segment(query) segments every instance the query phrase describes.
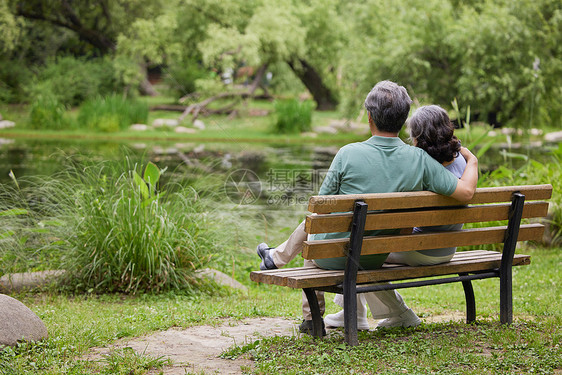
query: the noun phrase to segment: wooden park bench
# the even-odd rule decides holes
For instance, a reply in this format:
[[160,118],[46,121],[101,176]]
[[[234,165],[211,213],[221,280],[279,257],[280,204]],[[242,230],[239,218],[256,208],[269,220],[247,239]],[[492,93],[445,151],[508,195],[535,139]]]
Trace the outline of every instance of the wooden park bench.
[[[344,294],[344,328],[346,343],[357,346],[357,310],[356,293],[461,282],[463,286],[467,305],[467,322],[473,322],[476,318],[475,299],[471,281],[498,277],[500,281],[500,323],[512,323],[512,266],[530,265],[530,255],[515,254],[516,241],[541,240],[545,227],[539,223],[521,224],[521,219],[546,217],[549,203],[541,200],[550,199],[552,192],[552,185],[529,185],[486,188],[479,188],[470,202],[465,205],[451,198],[425,191],[414,192],[328,196],[314,196],[310,198],[308,210],[314,214],[306,218],[305,231],[310,234],[340,232],[351,232],[350,237],[345,239],[306,241],[302,254],[305,259],[317,259],[347,256],[346,270],[326,270],[314,267],[289,268],[251,272],[250,276],[253,281],[304,290],[312,310],[314,336],[322,336],[322,320],[314,290]],[[458,251],[450,262],[431,266],[410,266],[385,263],[382,268],[375,270],[358,270],[358,259],[360,254],[374,254],[448,247],[473,246],[503,243],[503,252],[482,250]],[[428,233],[363,236],[365,230],[392,229],[453,224],[458,223],[481,223],[477,228]],[[495,222],[508,220],[507,225],[497,226]]]

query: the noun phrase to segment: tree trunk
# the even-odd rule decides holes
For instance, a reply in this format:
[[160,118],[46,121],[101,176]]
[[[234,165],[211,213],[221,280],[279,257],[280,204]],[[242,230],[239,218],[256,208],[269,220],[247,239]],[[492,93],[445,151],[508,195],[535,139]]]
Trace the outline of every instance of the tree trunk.
[[325,85],[321,77],[315,69],[305,60],[299,58],[298,62],[294,61],[290,61],[286,62],[312,95],[317,104],[317,110],[333,110],[337,107],[338,102],[331,90]]
[[141,63],[140,65],[139,63],[139,68],[143,76],[143,80],[140,82],[139,89],[141,95],[150,96],[156,96],[159,94],[152,84],[149,82],[148,78],[147,67],[145,63]]

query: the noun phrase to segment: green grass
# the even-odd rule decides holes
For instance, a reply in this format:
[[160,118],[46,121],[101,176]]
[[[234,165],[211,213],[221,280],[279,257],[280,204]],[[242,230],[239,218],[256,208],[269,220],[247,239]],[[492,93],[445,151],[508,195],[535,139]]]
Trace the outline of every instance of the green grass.
[[[33,130],[23,128],[19,125],[28,121],[29,113],[29,108],[25,106],[16,106],[0,105],[0,111],[6,119],[16,120],[16,128],[0,129],[0,137],[71,139],[94,139],[119,141],[123,140],[138,141],[158,140],[177,141],[212,141],[237,142],[300,143],[329,143],[342,145],[351,142],[364,140],[366,137],[353,134],[320,134],[316,137],[303,137],[298,134],[274,134],[271,127],[274,122],[274,104],[266,101],[255,101],[249,103],[247,107],[243,108],[239,117],[229,119],[225,116],[216,115],[199,118],[206,124],[206,129],[195,134],[186,134],[176,133],[171,129],[167,128],[142,132],[115,129],[111,134],[84,129],[52,130],[47,129]],[[312,116],[312,126],[327,126],[332,119],[341,119],[341,113],[334,111],[314,112]],[[166,111],[149,111],[146,123],[150,125],[156,118],[178,118],[181,113]],[[159,104],[169,104],[171,98],[165,97],[139,99],[151,106]],[[270,112],[267,116],[248,116],[247,113],[253,109],[266,110]],[[69,119],[76,122],[79,112],[76,108],[66,113]],[[368,123],[364,122],[367,134]]]
[[[484,374],[527,373],[551,374],[562,367],[562,329],[562,303],[558,297],[562,291],[557,279],[562,249],[529,248],[518,251],[532,255],[532,265],[514,268],[514,325],[507,327],[499,326],[498,280],[474,281],[477,307],[477,324],[451,323],[424,324],[414,329],[394,329],[383,332],[361,333],[359,347],[350,348],[345,345],[341,333],[332,330],[328,338],[318,341],[305,337],[265,338],[240,347],[234,346],[224,353],[226,357],[246,356],[255,359],[256,369],[249,372],[258,374],[317,373],[400,373]],[[80,358],[90,347],[105,346],[120,338],[137,336],[174,327],[221,324],[226,318],[241,319],[248,317],[280,316],[300,321],[300,290],[251,283],[248,279],[249,271],[257,268],[258,261],[253,253],[245,252],[236,256],[232,271],[236,279],[249,286],[248,292],[234,292],[220,287],[214,295],[144,294],[135,296],[107,295],[22,294],[14,296],[32,308],[46,324],[50,334],[46,341],[0,352],[0,362],[19,373],[50,374],[109,373],[110,363],[106,361],[91,363]],[[452,284],[404,290],[402,294],[408,304],[422,317],[466,310],[461,284]],[[130,353],[118,353],[112,359],[114,367],[132,360]],[[135,359],[137,374],[147,373],[142,364],[157,360],[140,356]],[[338,311],[327,294],[328,313]]]

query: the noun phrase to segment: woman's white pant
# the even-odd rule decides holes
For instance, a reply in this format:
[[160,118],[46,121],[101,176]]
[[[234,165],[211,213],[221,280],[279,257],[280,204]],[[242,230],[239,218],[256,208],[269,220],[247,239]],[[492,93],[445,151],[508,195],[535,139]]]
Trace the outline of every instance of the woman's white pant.
[[[387,290],[383,291],[373,292],[358,294],[357,298],[358,311],[365,308],[367,303],[374,319],[383,319],[399,315],[406,311],[408,307],[404,302],[400,294],[395,290]],[[391,253],[385,262],[392,263],[406,264],[410,266],[431,265],[445,263],[451,260],[454,255],[433,257],[414,251]],[[338,306],[344,307],[343,298],[343,294],[336,294],[334,301]]]

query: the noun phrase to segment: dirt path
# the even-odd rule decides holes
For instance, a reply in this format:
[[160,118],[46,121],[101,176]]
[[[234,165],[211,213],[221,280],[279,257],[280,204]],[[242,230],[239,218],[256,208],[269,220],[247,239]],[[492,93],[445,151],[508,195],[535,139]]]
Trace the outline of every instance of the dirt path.
[[[220,354],[225,350],[235,345],[242,346],[263,337],[279,335],[289,336],[298,334],[298,321],[281,318],[253,318],[240,321],[225,319],[221,325],[213,326],[197,326],[184,329],[173,328],[168,330],[141,337],[120,340],[109,347],[92,349],[85,359],[90,360],[98,360],[114,349],[130,347],[138,353],[144,353],[153,357],[158,357],[162,356],[170,358],[173,362],[172,366],[164,368],[163,373],[167,375],[202,374],[242,374],[242,367],[253,367],[253,361],[246,359],[240,359],[232,360],[219,358]],[[429,317],[422,319],[426,322],[434,322],[464,319],[464,313],[458,313]],[[369,319],[371,328],[376,326],[376,321]],[[161,372],[155,370],[155,374]]]
[[225,350],[235,345],[241,346],[254,341],[262,337],[278,335],[290,336],[298,334],[298,321],[280,318],[253,318],[240,321],[226,320],[219,326],[198,326],[185,329],[171,329],[146,336],[119,341],[109,347],[92,349],[86,360],[98,360],[113,349],[130,347],[138,353],[143,353],[155,357],[163,356],[168,357],[173,361],[173,365],[164,369],[164,374],[171,375],[191,373],[220,374],[242,374],[241,366],[253,366],[253,361],[245,359],[230,360],[217,357]]

